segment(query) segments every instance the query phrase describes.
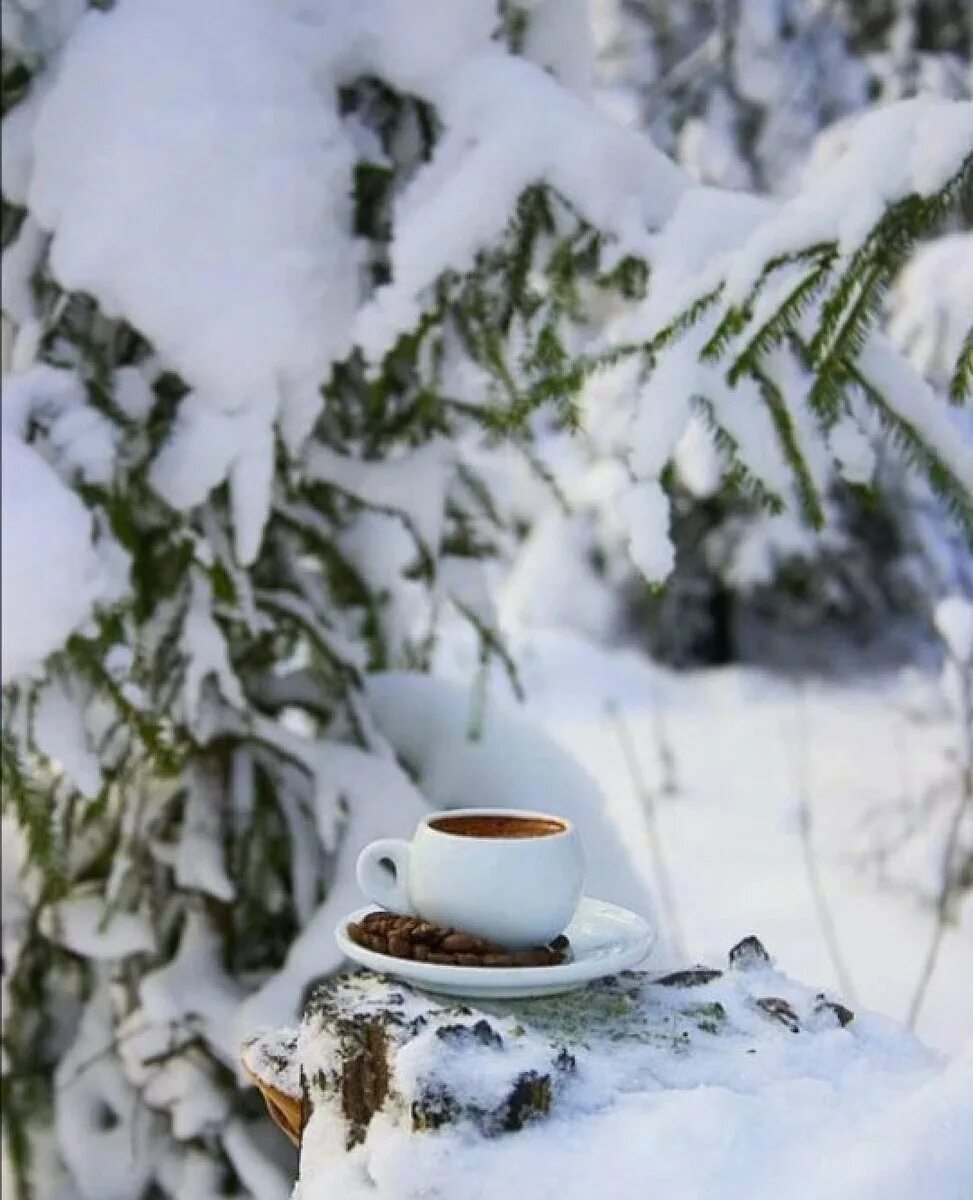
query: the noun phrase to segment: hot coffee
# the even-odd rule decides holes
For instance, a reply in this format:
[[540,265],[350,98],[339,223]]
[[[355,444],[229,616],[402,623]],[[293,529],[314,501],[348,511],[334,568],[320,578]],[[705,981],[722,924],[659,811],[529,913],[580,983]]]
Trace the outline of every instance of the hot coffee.
[[496,839],[544,837],[564,833],[567,828],[563,823],[552,818],[526,817],[512,815],[484,814],[480,815],[449,815],[434,819],[429,822],[431,828],[439,832],[462,837]]
[[516,809],[472,808],[427,814],[420,822],[411,841],[384,838],[364,848],[357,863],[358,882],[366,895],[390,913],[418,917],[431,924],[451,927],[511,950],[546,945],[565,930],[573,917],[582,893],[584,862],[579,836],[569,821],[543,812]]

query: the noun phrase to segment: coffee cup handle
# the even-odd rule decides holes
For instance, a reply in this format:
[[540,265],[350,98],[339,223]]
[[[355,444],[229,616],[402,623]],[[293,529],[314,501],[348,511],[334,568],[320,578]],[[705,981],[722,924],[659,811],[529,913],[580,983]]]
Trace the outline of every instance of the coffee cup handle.
[[411,848],[409,842],[399,839],[380,839],[369,844],[361,853],[357,861],[356,875],[359,886],[366,896],[387,910],[400,915],[415,915],[410,900],[408,882]]

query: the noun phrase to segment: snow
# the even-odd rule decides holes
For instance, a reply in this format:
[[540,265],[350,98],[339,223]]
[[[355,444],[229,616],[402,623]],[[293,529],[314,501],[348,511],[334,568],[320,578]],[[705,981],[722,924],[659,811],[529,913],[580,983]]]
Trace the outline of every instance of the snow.
[[525,7],[529,18],[523,49],[525,57],[548,70],[562,83],[581,94],[587,94],[591,90],[595,66],[595,51],[587,0],[531,0]]
[[417,22],[415,7],[409,0],[373,0],[361,5],[359,14],[364,42],[362,54],[376,72],[407,93],[423,95],[437,87],[442,77],[488,46],[497,24],[497,12],[493,0],[427,0],[423,7],[422,20]]
[[[962,1199],[973,1182],[973,1156],[966,1133],[973,1119],[973,1050],[968,1049],[949,1065],[942,1075],[889,1106],[879,1127],[874,1120],[856,1120],[847,1131],[839,1150],[822,1170],[821,1197],[852,1197],[856,1200],[910,1200],[918,1195]],[[809,1200],[813,1193],[804,1189]]]
[[[227,874],[221,812],[222,785],[221,780],[203,777],[193,778],[185,804],[179,841],[174,863],[176,883],[181,887],[203,892],[225,903],[232,902],[236,894],[235,886]],[[203,776],[203,767],[196,774]]]
[[[392,1086],[405,1095],[419,1095],[428,1080],[449,1079],[453,1085],[450,1090],[458,1103],[477,1103],[489,1109],[499,1106],[510,1093],[521,1075],[532,1071],[543,1076],[549,1066],[550,1056],[543,1044],[527,1039],[510,1038],[502,1047],[494,1044],[470,1044],[470,1039],[462,1038],[459,1042],[439,1034],[440,1024],[425,1029],[395,1056]],[[313,1061],[313,1043],[302,1048],[307,1061]]]
[[696,498],[704,499],[712,495],[718,490],[720,482],[720,469],[718,452],[703,421],[697,417],[692,417],[674,449],[674,461],[681,481]]
[[224,700],[242,710],[245,704],[241,685],[230,664],[228,647],[223,633],[212,615],[212,586],[207,575],[202,570],[194,570],[192,574],[189,603],[182,629],[182,640],[186,666],[181,688],[181,700],[184,718],[191,728],[198,723],[204,683],[214,676]]
[[962,416],[940,402],[931,387],[911,365],[893,350],[887,339],[876,333],[861,354],[861,370],[865,378],[884,398],[892,412],[907,424],[918,429],[963,486],[973,492],[973,441],[961,424]]
[[[58,75],[37,116],[29,206],[52,235],[51,267],[65,286],[96,295],[108,313],[123,313],[152,339],[160,353],[218,406],[233,410],[246,402],[273,406],[279,376],[316,384],[347,342],[350,311],[356,300],[356,254],[348,233],[351,154],[301,21],[255,0],[211,0],[203,11],[191,0],[139,0],[109,13],[89,12],[68,44]],[[227,197],[229,205],[211,203],[214,196]]]
[[[961,1200],[972,1177],[973,1155],[964,1132],[973,1103],[969,1054],[942,1072],[913,1038],[883,1019],[859,1012],[846,1027],[821,1003],[822,997],[753,957],[716,980],[684,989],[618,980],[618,995],[589,999],[589,1019],[576,1031],[570,1021],[570,1002],[486,1005],[494,1037],[457,1037],[456,1024],[475,1030],[483,1012],[442,1008],[406,988],[401,1016],[410,1035],[391,1061],[395,1099],[374,1119],[363,1144],[346,1151],[333,1107],[319,1093],[302,1142],[302,1170],[293,1200],[315,1200],[335,1193],[349,1200],[368,1198],[478,1200],[517,1194],[536,1200],[636,1200],[648,1191],[678,1200],[725,1200],[729,1197],[862,1200],[890,1187],[895,1197],[926,1195]],[[439,1090],[486,1110],[505,1097],[519,1072],[549,1073],[553,1046],[566,1044],[577,1064],[557,1085],[551,1114],[512,1134],[483,1138],[462,1123],[416,1134],[409,1128],[409,1099]],[[290,1053],[309,1077],[330,1065],[335,1049],[333,1030],[310,1017]],[[800,1033],[773,1019],[754,1000],[768,996],[787,1003],[800,1024]],[[887,1136],[897,1137],[890,1161]]]
[[169,1195],[178,1196],[182,1200],[209,1200],[219,1193],[223,1176],[223,1164],[210,1157],[204,1152],[195,1148],[181,1149],[172,1150],[163,1156],[159,1165],[158,1179]]
[[38,749],[49,759],[54,770],[63,772],[86,798],[94,799],[101,790],[103,780],[100,762],[92,749],[77,696],[69,693],[67,681],[54,680],[41,691],[35,712],[34,737]]
[[241,1058],[249,1070],[260,1079],[288,1095],[297,1097],[301,1094],[300,1061],[295,1053],[299,1036],[299,1027],[294,1028],[268,1029],[254,1032],[241,1049]]
[[[116,451],[114,434],[108,422],[87,403],[85,391],[75,373],[42,364],[4,376],[1,430],[2,450],[2,679],[6,681],[42,674],[45,658],[62,647],[71,634],[88,626],[96,608],[112,604],[122,593],[128,565],[126,556],[112,539],[97,533],[91,513],[68,483],[79,481],[104,485],[112,476]],[[33,426],[42,429],[42,440],[26,441]]]
[[70,635],[89,621],[98,602],[105,597],[103,561],[92,543],[93,519],[76,493],[67,488],[49,464],[34,450],[5,428],[2,432],[2,601],[2,682],[40,673],[49,654],[62,647]]
[[270,1138],[279,1136],[265,1123],[247,1122],[237,1119],[230,1122],[222,1138],[226,1152],[241,1180],[254,1196],[264,1200],[286,1200],[290,1191],[290,1175],[274,1158],[275,1145],[269,1142]]
[[149,1107],[167,1109],[171,1113],[173,1136],[180,1141],[186,1141],[222,1127],[227,1123],[230,1107],[229,1098],[218,1086],[210,1071],[203,1065],[206,1061],[198,1052],[195,1059],[192,1052],[170,1059],[149,1080],[142,1094]]
[[444,500],[454,451],[444,439],[433,439],[419,449],[399,456],[375,461],[353,459],[321,445],[315,445],[308,453],[306,469],[310,478],[329,484],[355,497],[367,505],[401,515],[426,552],[432,556],[438,552],[444,517]]
[[628,529],[631,559],[649,582],[662,583],[670,573],[675,562],[675,552],[669,534],[669,502],[658,481],[652,480],[634,485],[620,496],[617,502],[619,515]]
[[325,846],[335,846],[337,811],[342,804],[348,813],[342,824],[341,857],[326,896],[289,947],[283,967],[249,997],[233,1015],[233,1028],[238,1045],[260,1028],[289,1021],[297,1011],[308,984],[321,975],[337,968],[344,959],[333,938],[337,921],[361,904],[353,867],[363,847],[380,836],[409,836],[422,815],[428,811],[428,803],[394,759],[367,753],[355,747],[332,742],[308,744],[302,751],[314,773],[316,790],[313,800],[318,835]]
[[108,911],[101,897],[97,895],[78,895],[46,906],[39,920],[44,934],[77,954],[99,960],[121,959],[133,954],[152,952],[155,948],[155,938],[147,916],[135,913]]
[[766,263],[772,258],[824,241],[836,240],[843,252],[856,249],[890,203],[916,192],[927,194],[938,189],[959,170],[973,147],[973,101],[949,101],[927,96],[871,110],[849,121],[841,149],[822,167],[820,163],[809,163],[802,189],[754,232],[744,245],[733,253],[727,279],[729,299],[743,302]]
[[[338,117],[333,84],[316,57],[318,47],[297,16],[252,0],[213,0],[203,12],[189,0],[141,0],[108,13],[91,12],[72,38],[33,128],[34,165],[28,195],[31,212],[52,237],[50,267],[64,287],[90,292],[108,315],[123,315],[151,339],[162,358],[194,386],[197,405],[209,407],[180,423],[176,444],[155,470],[156,484],[175,504],[193,504],[230,474],[238,555],[243,563],[254,560],[266,519],[273,462],[273,426],[278,417],[290,445],[300,445],[319,409],[317,387],[348,348],[352,314],[358,301],[358,252],[350,233],[352,148]],[[198,462],[186,478],[171,462],[182,462],[195,438]],[[198,454],[198,438],[208,433],[205,455]]]
[[[640,878],[656,888],[644,801],[636,790],[608,706],[619,710],[634,743],[664,847],[683,939],[693,959],[715,961],[745,933],[754,932],[773,950],[788,974],[839,990],[841,984],[819,922],[807,873],[798,813],[803,794],[812,808],[815,852],[856,994],[850,1002],[904,1021],[932,931],[933,916],[919,898],[935,896],[939,883],[940,854],[932,837],[919,837],[922,854],[881,875],[879,849],[889,808],[909,814],[931,787],[941,787],[958,728],[949,715],[915,717],[913,711],[936,713],[940,686],[934,677],[906,673],[839,681],[778,677],[744,666],[677,674],[631,651],[606,651],[564,630],[506,628],[527,696],[524,715],[585,769],[604,798],[608,819]],[[917,1029],[924,1041],[947,1052],[959,1052],[973,1035],[965,981],[973,963],[968,904],[957,927],[948,929]],[[454,627],[442,640],[435,669],[445,678],[469,681],[478,671],[476,648],[468,634]],[[493,706],[506,688],[499,670],[490,681]]]
[[155,491],[172,506],[181,510],[195,508],[225,478],[240,451],[245,436],[246,414],[223,412],[195,393],[189,393],[180,404],[174,426],[166,443],[151,464],[150,480]]
[[973,276],[973,232],[948,234],[923,245],[902,272],[892,296],[888,331],[890,339],[909,356],[916,369],[938,386],[946,386],[957,361],[964,336],[973,324],[973,291],[968,282]]
[[[529,1195],[532,1200],[639,1200],[647,1194],[664,1194],[668,1200],[713,1200],[744,1195],[755,1200],[860,1200],[885,1194],[905,1199],[932,1194],[939,1200],[964,1200],[973,1176],[973,1163],[963,1131],[970,1111],[970,1078],[966,1076],[913,1088],[913,1095],[883,1073],[864,1079],[815,1080],[807,1077],[781,1082],[751,1096],[717,1084],[621,1097],[614,1109],[583,1115],[572,1113],[503,1140],[470,1142],[461,1135],[438,1134],[419,1139],[380,1129],[373,1135],[368,1172],[373,1184],[339,1191],[346,1200],[388,1195],[404,1200],[422,1196],[449,1196],[451,1200],[490,1200],[501,1195]],[[848,1124],[863,1107],[868,1113],[869,1139],[863,1152],[848,1136]],[[317,1189],[301,1184],[299,1200],[328,1195],[331,1182],[325,1175]],[[887,1156],[886,1121],[898,1132],[891,1164]]]
[[108,985],[101,985],[88,1002],[76,1038],[60,1062],[57,1073],[56,1124],[60,1152],[85,1200],[125,1200],[147,1187],[152,1176],[160,1131],[157,1120],[143,1111],[136,1092],[125,1079],[115,1058],[107,1053],[114,1041]]
[[866,484],[872,479],[876,461],[875,453],[861,429],[851,418],[845,417],[828,432],[828,442],[844,478],[853,483]]
[[139,989],[139,998],[147,1020],[165,1023],[190,1019],[199,1024],[209,1047],[230,1067],[236,1063],[239,1041],[234,1035],[233,1018],[242,999],[242,988],[222,969],[222,943],[204,911],[196,910],[188,913],[181,934],[177,951],[169,962],[143,977]]
[[959,595],[950,595],[941,600],[937,605],[934,614],[935,625],[945,645],[957,664],[973,664],[973,603],[966,597]]
[[498,630],[497,613],[489,582],[488,572],[483,560],[446,555],[439,561],[436,593],[447,597],[459,610],[472,618],[485,630],[494,632]]
[[595,640],[610,636],[617,621],[617,602],[603,581],[597,578],[588,567],[590,553],[596,543],[595,522],[583,522],[574,514],[565,514],[556,508],[538,517],[503,584],[501,606],[505,619],[525,625],[550,622],[581,631]]
[[32,423],[43,426],[53,459],[65,480],[79,479],[87,483],[105,484],[112,478],[117,449],[117,433],[109,421],[88,403],[87,393],[81,380],[74,371],[37,364],[27,369],[11,373],[4,381],[3,413],[2,422],[5,430],[27,440]]
[[433,93],[446,129],[430,160],[396,199],[391,257],[393,283],[380,290],[357,318],[355,339],[373,360],[383,356],[399,334],[413,327],[419,311],[419,297],[444,269],[468,269],[477,251],[495,242],[506,226],[522,191],[542,178],[569,200],[590,223],[614,236],[618,257],[630,252],[644,257],[648,248],[647,231],[666,221],[687,181],[677,167],[647,141],[609,120],[532,64],[492,50],[470,57],[444,76]]

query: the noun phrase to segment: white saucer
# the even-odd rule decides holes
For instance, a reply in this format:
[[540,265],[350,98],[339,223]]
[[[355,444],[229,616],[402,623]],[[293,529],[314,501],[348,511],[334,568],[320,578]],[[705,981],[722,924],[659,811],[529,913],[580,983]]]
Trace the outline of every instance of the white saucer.
[[428,991],[472,998],[520,998],[553,995],[577,989],[594,980],[633,967],[647,957],[655,940],[654,932],[643,918],[626,908],[588,897],[581,900],[575,916],[565,932],[571,943],[571,959],[555,966],[507,968],[466,967],[400,959],[367,949],[351,941],[347,935],[347,925],[361,921],[369,912],[380,911],[372,905],[358,910],[340,921],[336,929],[336,942],[347,957],[375,971],[393,975]]

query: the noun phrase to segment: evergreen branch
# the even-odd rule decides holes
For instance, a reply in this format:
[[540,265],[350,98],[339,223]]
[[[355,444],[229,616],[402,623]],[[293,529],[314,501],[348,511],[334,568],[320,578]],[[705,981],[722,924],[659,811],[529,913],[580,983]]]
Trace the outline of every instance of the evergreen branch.
[[757,381],[784,456],[794,475],[803,516],[816,531],[824,526],[825,517],[822,501],[805,456],[801,449],[796,428],[782,390],[765,374],[756,371],[754,375]]
[[[694,327],[719,299],[726,285],[722,282],[709,291],[700,296],[678,314],[669,324],[658,331],[647,341],[634,347],[647,357],[651,358]],[[623,351],[626,347],[617,347],[618,351]]]
[[455,596],[449,597],[455,606],[477,631],[485,651],[492,653],[498,658],[504,667],[512,688],[517,699],[523,703],[526,697],[516,664],[497,630],[487,624],[475,613],[473,609]]
[[839,419],[844,406],[841,383],[845,376],[845,364],[849,361],[856,361],[863,348],[869,332],[880,314],[886,293],[891,282],[892,272],[883,264],[876,264],[870,267],[857,295],[833,331],[827,351],[823,350],[823,339],[813,338],[808,350],[817,375],[808,394],[808,403],[812,410],[829,426]]
[[723,455],[729,466],[725,479],[726,485],[731,491],[738,490],[766,510],[774,514],[781,514],[786,507],[781,497],[767,488],[763,482],[755,476],[741,455],[740,446],[736,439],[719,420],[713,403],[708,397],[697,395],[692,398],[693,408],[701,417],[717,448]]
[[56,781],[48,788],[42,787],[38,779],[29,772],[22,761],[11,731],[4,727],[0,744],[0,785],[3,807],[11,806],[17,824],[25,837],[28,862],[39,870],[42,877],[45,899],[58,898],[66,894],[68,883],[62,849],[59,845],[56,831],[55,816],[56,807],[53,798]]
[[820,325],[809,345],[809,358],[817,377],[809,395],[810,406],[827,422],[832,423],[840,413],[839,387],[844,363],[856,361],[864,345],[868,332],[880,316],[887,291],[918,239],[936,226],[955,204],[960,193],[973,177],[973,154],[940,190],[929,196],[910,194],[893,204],[874,225],[856,251],[838,284],[822,306]]
[[102,649],[97,642],[92,643],[79,635],[74,635],[68,641],[64,657],[66,662],[100,694],[109,698],[119,715],[132,730],[152,758],[156,770],[163,776],[171,776],[178,773],[185,748],[175,727],[163,717],[155,719],[133,703],[122,687],[105,668],[101,655]]
[[353,687],[360,687],[362,682],[359,670],[332,642],[323,630],[321,617],[304,598],[293,594],[282,588],[257,588],[255,594],[256,602],[261,609],[289,619],[304,633],[326,661],[330,663],[340,677],[344,677]]
[[949,387],[949,398],[951,403],[958,406],[964,405],[969,399],[973,398],[973,324],[965,335]]
[[700,359],[705,362],[715,362],[722,358],[732,340],[744,330],[749,319],[749,315],[746,306],[729,306],[710,337],[704,344],[700,352]]
[[538,407],[547,400],[553,400],[565,395],[577,395],[585,382],[598,373],[612,368],[629,358],[639,355],[650,368],[657,354],[695,326],[718,300],[723,288],[722,283],[694,301],[648,339],[644,341],[618,343],[595,353],[579,354],[572,359],[566,369],[545,374],[531,389],[531,403]]
[[[754,306],[762,291],[772,276],[784,267],[809,262],[816,264],[807,278],[816,279],[820,271],[823,281],[830,272],[837,254],[836,245],[832,242],[821,242],[797,251],[785,253],[768,260],[743,303],[729,306],[710,339],[703,346],[700,356],[703,361],[715,362],[723,357],[732,339],[742,333],[751,318]],[[801,303],[794,314],[795,318],[805,306]],[[794,290],[800,294],[801,284]],[[761,329],[755,337],[760,337]]]
[[467,464],[460,461],[457,467],[457,476],[488,520],[500,530],[505,527],[505,523],[487,483],[480,474]]
[[548,489],[562,513],[567,516],[573,511],[571,503],[555,474],[532,450],[529,444],[522,440],[515,440],[514,445],[523,456],[530,470]]
[[831,259],[826,259],[800,280],[787,295],[779,308],[754,334],[728,370],[727,379],[731,386],[746,373],[755,374],[760,368],[760,361],[792,332],[798,319],[813,302],[825,285],[831,270]]
[[917,427],[890,406],[880,391],[868,380],[856,365],[846,364],[847,375],[858,386],[884,427],[893,438],[908,463],[926,478],[935,494],[940,498],[951,515],[961,527],[969,543],[973,547],[973,497],[964,484],[929,444]]

